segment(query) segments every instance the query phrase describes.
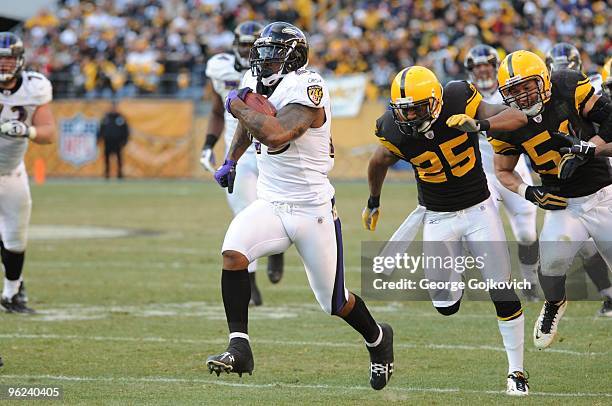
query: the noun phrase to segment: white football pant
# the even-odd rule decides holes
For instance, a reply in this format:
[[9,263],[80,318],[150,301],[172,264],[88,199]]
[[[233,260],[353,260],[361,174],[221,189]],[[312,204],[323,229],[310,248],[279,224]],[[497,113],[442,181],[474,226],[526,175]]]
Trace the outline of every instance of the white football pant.
[[13,252],[22,252],[26,250],[28,228],[31,212],[31,198],[27,173],[23,161],[17,168],[7,174],[0,174],[0,237],[6,249]]
[[309,283],[322,309],[329,314],[336,314],[341,310],[348,299],[348,292],[344,284],[344,270],[341,227],[340,222],[335,213],[332,201],[321,205],[298,205],[260,200],[256,200],[233,219],[227,231],[221,252],[232,250],[241,253],[251,262],[262,257],[282,253],[294,243],[303,262]]

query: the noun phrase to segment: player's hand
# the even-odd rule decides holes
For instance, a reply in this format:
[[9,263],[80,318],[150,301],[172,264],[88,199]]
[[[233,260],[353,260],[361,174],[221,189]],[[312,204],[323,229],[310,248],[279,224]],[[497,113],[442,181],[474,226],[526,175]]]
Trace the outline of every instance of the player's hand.
[[380,212],[380,197],[373,197],[371,196],[368,200],[367,206],[363,209],[362,214],[362,223],[365,229],[373,232],[376,228]]
[[236,166],[237,162],[229,159],[226,159],[221,167],[218,168],[214,175],[215,179],[220,186],[224,188],[227,187],[230,194],[233,193],[233,189],[236,172]]
[[596,146],[594,143],[589,142],[580,140],[576,140],[571,147],[564,147],[560,149],[560,154],[572,154],[578,157],[586,159],[590,159],[595,156]]
[[202,150],[200,158],[200,163],[205,170],[209,172],[214,173],[216,172],[215,167],[214,169],[215,159],[214,154],[212,148],[208,148],[206,147]]
[[29,135],[29,127],[24,123],[18,120],[8,120],[0,125],[0,133],[11,137],[18,138],[27,138]]
[[[583,165],[587,162],[588,158],[582,156],[577,154],[571,153],[567,153],[563,155],[558,165],[558,178],[564,180],[570,178],[579,167]],[[562,148],[563,151],[569,148]]]
[[568,207],[567,198],[555,195],[554,193],[556,189],[544,186],[528,186],[525,190],[525,198],[545,210],[562,210]]
[[243,87],[245,88],[238,89],[234,89],[229,92],[224,105],[227,112],[228,112],[234,116],[231,110],[231,104],[235,99],[239,99],[243,101],[248,93],[252,92],[252,89],[248,87]]
[[[476,120],[465,114],[457,114],[453,115],[447,119],[446,124],[449,127],[457,129],[466,132],[476,132],[481,131],[482,121]],[[482,128],[483,132],[487,129]]]

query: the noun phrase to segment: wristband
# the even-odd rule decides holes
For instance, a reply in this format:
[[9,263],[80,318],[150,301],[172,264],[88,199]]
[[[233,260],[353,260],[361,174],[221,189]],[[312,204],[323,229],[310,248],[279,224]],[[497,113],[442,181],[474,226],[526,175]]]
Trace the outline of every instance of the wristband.
[[209,148],[212,149],[218,140],[218,138],[220,138],[213,134],[207,134],[206,137],[205,143],[203,149]]
[[488,131],[490,128],[490,122],[487,120],[478,120],[477,122],[479,127],[479,131]]
[[519,185],[517,193],[522,197],[525,198],[527,187],[528,189],[529,185],[522,183],[523,184]]
[[29,127],[27,137],[28,138],[31,140],[34,140],[37,136],[37,131],[35,127],[34,126],[30,126],[32,127]]

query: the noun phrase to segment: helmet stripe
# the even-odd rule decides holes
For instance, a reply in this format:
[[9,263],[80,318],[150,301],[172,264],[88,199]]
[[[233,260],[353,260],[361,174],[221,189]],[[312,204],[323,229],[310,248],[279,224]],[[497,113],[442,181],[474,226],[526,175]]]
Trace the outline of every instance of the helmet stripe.
[[514,77],[514,71],[512,63],[513,53],[511,53],[508,57],[508,68],[509,76],[510,78]]
[[401,98],[405,98],[406,97],[405,88],[405,79],[408,72],[410,68],[406,68],[403,72],[401,77],[400,84],[400,96]]

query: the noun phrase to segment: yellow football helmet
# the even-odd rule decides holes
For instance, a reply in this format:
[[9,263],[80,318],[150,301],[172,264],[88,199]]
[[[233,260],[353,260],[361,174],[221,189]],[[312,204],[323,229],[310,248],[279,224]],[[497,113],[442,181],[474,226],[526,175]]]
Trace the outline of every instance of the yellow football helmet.
[[610,58],[604,65],[601,72],[602,80],[602,89],[603,93],[607,95],[608,97],[612,97],[612,77],[611,73],[612,69],[612,58]]
[[397,74],[391,85],[391,94],[390,107],[393,113],[396,123],[404,134],[414,136],[427,132],[440,114],[443,102],[443,87],[433,72],[422,66],[412,66],[404,69]]
[[503,98],[505,104],[521,110],[531,117],[540,114],[545,104],[551,97],[551,81],[549,73],[545,63],[539,56],[534,53],[523,50],[519,50],[507,55],[501,63],[498,72],[498,78],[499,90]]

